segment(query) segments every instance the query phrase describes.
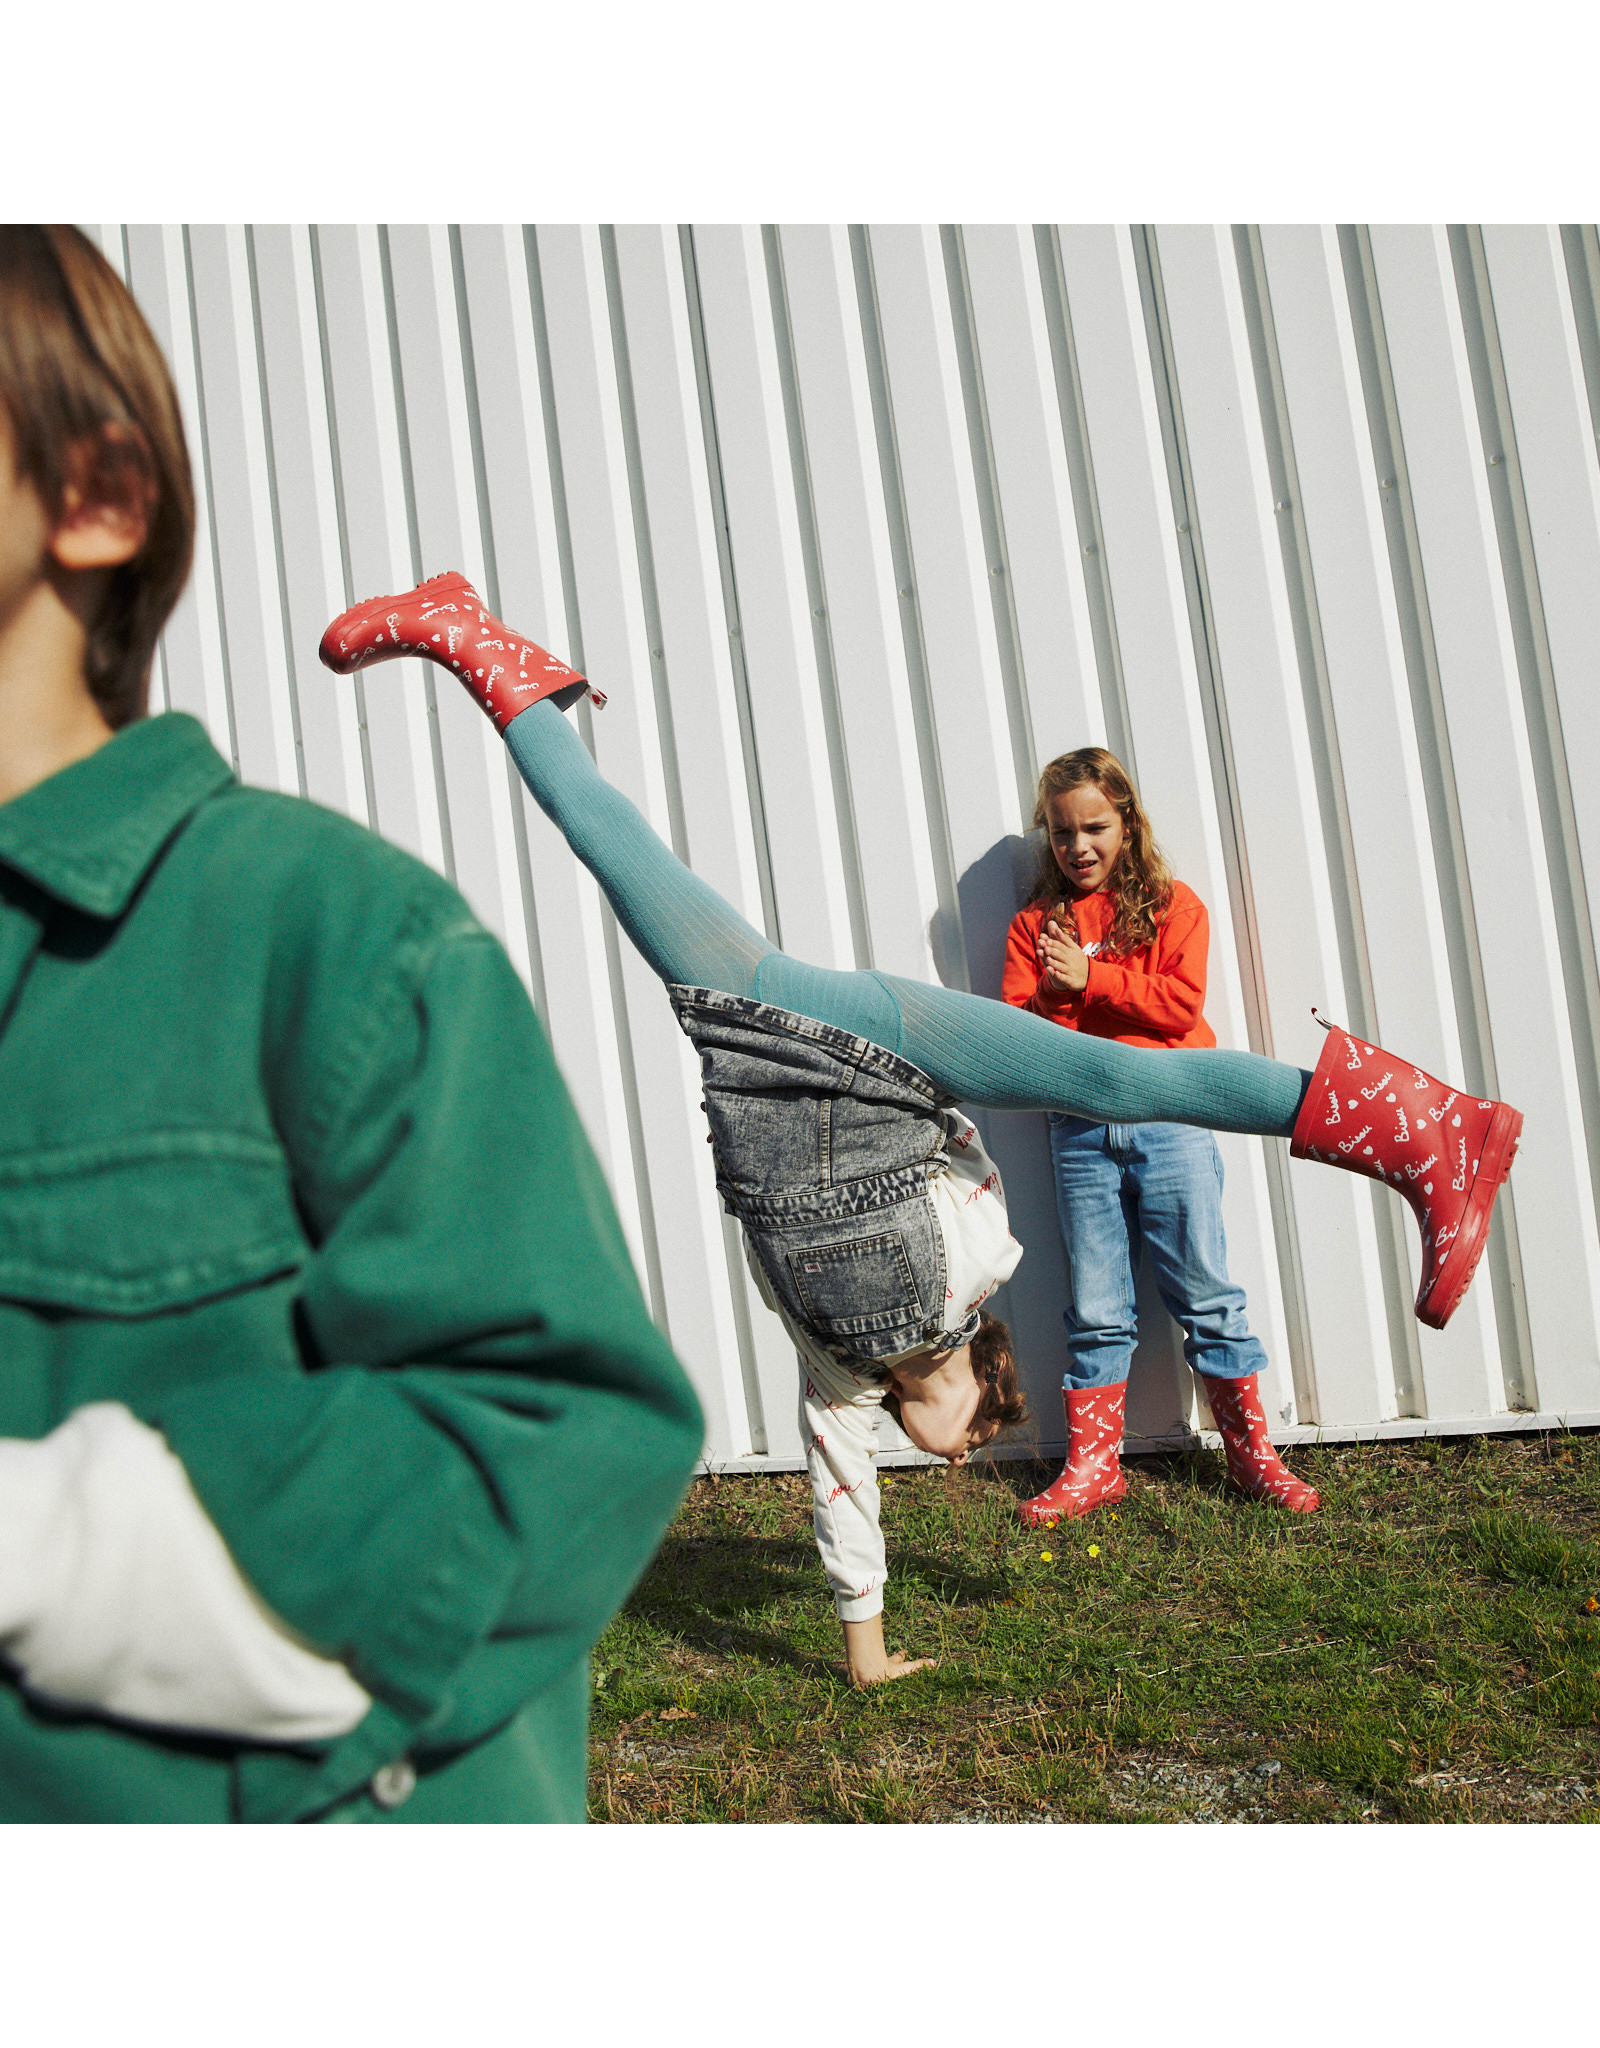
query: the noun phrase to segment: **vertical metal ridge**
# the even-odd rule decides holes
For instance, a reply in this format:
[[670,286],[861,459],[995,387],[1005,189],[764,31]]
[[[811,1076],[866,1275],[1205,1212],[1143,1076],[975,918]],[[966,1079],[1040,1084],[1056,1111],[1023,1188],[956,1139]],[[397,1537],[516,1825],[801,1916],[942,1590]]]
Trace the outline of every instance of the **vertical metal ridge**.
[[1058,229],[1053,225],[1036,225],[1034,234],[1076,529],[1083,558],[1088,565],[1084,579],[1103,715],[1111,748],[1138,787],[1137,765],[1088,428]]
[[1031,818],[1037,795],[1039,768],[989,415],[963,232],[958,224],[944,224],[940,230],[948,296],[973,469],[1020,809],[1024,818]]
[[599,231],[615,375],[642,604],[648,638],[653,700],[655,706],[672,847],[680,861],[689,865],[689,848],[680,765],[670,693],[669,667],[656,578],[647,499],[645,494],[634,389],[614,225],[601,225]]
[[867,372],[900,617],[940,918],[949,943],[940,951],[947,964],[959,966],[962,989],[970,987],[958,882],[907,515],[897,430],[884,353],[874,267],[869,236],[864,225],[850,225],[849,234]]
[[[1238,225],[1233,236],[1306,716],[1348,1015],[1358,1035],[1379,1042],[1379,1024],[1341,750],[1310,544],[1305,522],[1291,425],[1259,226]],[[1399,1411],[1403,1415],[1418,1414],[1422,1383],[1421,1356],[1412,1306],[1402,1209],[1389,1192],[1373,1183],[1371,1193]]]
[[253,225],[246,224],[244,231],[252,314],[253,341],[261,407],[278,597],[295,752],[298,793],[306,797],[308,788],[286,564],[282,540],[282,525],[269,383],[266,371],[264,335]]
[[[344,603],[347,608],[355,603],[347,506],[337,415],[336,387],[333,374],[319,231],[314,223],[309,228],[311,258],[325,414],[328,430]],[[363,675],[358,669],[353,676],[368,827],[378,830],[378,814]]]
[[[159,684],[160,705],[162,709],[170,709],[171,701],[170,680],[167,665],[165,628],[158,637],[152,661],[150,681],[152,690]],[[132,294],[132,275],[131,252],[127,223],[120,223],[118,227],[118,243],[120,251],[120,278]]]
[[[485,579],[484,594],[493,613],[502,616],[502,604],[486,464],[480,400],[463,248],[459,223],[449,227],[453,281]],[[548,1018],[547,994],[523,803],[523,786],[509,752],[502,750],[502,767],[510,797],[510,811],[525,936],[536,1005],[543,1020]]]
[[1537,561],[1481,226],[1451,226],[1449,236],[1517,660],[1564,981],[1591,1182],[1600,1213],[1600,977]]
[[[602,890],[600,897],[601,922],[631,1157],[638,1196],[638,1213],[652,1318],[670,1342],[670,1331],[647,1148],[644,1143],[642,1110],[616,920]],[[571,664],[582,672],[586,667],[557,413],[555,402],[545,302],[535,227],[524,225],[524,239],[532,319],[543,409]],[[575,706],[580,732],[592,757],[594,750],[592,714],[587,696]]]
[[[1385,526],[1401,639],[1410,688],[1466,1086],[1493,1098],[1499,1092],[1459,800],[1414,506],[1368,228],[1345,225],[1338,234]],[[1526,1311],[1513,1190],[1508,1182],[1495,1203],[1487,1251],[1506,1397],[1513,1409],[1532,1409],[1532,1339]]]
[[[1172,340],[1154,226],[1146,225],[1131,229],[1152,373],[1165,450],[1226,871],[1248,1031],[1255,1051],[1274,1056],[1263,963],[1225,695]],[[1315,1372],[1296,1215],[1289,1183],[1287,1142],[1265,1136],[1261,1141],[1268,1183],[1297,1410],[1306,1419],[1318,1419]]]
[[[412,460],[388,226],[378,225],[381,275],[413,583],[421,582],[423,575],[420,535]],[[453,884],[457,878],[433,664],[425,660],[420,662],[427,714],[436,803],[441,831],[441,851],[445,874]]]
[[781,923],[773,877],[758,743],[750,699],[749,682],[714,397],[711,380],[693,226],[680,223],[679,244],[724,605],[765,932],[774,947],[782,948]]
[[196,303],[190,228],[186,223],[181,230],[191,351],[193,359],[202,473],[205,481],[207,524],[210,546],[212,576],[224,686],[224,697],[228,713],[230,757],[235,776],[241,771],[233,697],[233,687],[216,515],[216,503]]
[[855,966],[861,970],[874,966],[853,785],[839,693],[836,662],[813,494],[807,437],[794,354],[792,323],[781,244],[776,227],[764,225],[762,239],[788,441],[822,712],[840,840]]
[[1600,236],[1592,225],[1563,225],[1560,230],[1594,439],[1600,451]]

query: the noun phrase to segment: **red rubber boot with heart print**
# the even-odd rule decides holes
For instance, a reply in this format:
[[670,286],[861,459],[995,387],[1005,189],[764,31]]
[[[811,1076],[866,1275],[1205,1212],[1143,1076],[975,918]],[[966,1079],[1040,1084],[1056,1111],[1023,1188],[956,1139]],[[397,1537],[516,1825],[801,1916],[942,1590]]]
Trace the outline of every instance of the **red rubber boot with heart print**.
[[318,648],[323,664],[340,675],[383,661],[410,656],[427,657],[452,671],[501,731],[523,710],[548,697],[563,711],[588,691],[597,708],[607,701],[580,674],[494,617],[464,575],[452,571],[427,580],[408,593],[371,599],[344,612],[329,625]]
[[1039,1495],[1018,1505],[1021,1518],[1029,1527],[1047,1526],[1063,1518],[1075,1518],[1121,1498],[1127,1489],[1118,1458],[1123,1437],[1126,1381],[1112,1385],[1063,1391],[1069,1441],[1068,1459],[1060,1477]]
[[1291,1153],[1388,1182],[1410,1203],[1421,1229],[1423,1274],[1415,1306],[1418,1319],[1442,1330],[1464,1294],[1484,1249],[1496,1194],[1510,1172],[1524,1118],[1508,1104],[1468,1096],[1340,1028],[1325,1024],[1328,1036],[1293,1132]]
[[1233,1485],[1253,1498],[1272,1501],[1296,1513],[1316,1512],[1321,1502],[1314,1488],[1296,1478],[1282,1463],[1271,1442],[1258,1391],[1258,1375],[1239,1378],[1204,1375],[1204,1389],[1223,1444],[1229,1479]]

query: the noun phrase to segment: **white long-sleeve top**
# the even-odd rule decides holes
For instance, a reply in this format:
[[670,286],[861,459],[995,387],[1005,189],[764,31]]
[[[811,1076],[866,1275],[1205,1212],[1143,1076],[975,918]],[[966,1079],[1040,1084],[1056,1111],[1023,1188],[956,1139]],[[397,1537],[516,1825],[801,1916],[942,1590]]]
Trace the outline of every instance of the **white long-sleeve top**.
[[[866,1620],[882,1611],[887,1571],[875,1466],[876,1436],[885,1387],[876,1375],[906,1358],[926,1354],[930,1347],[869,1362],[831,1353],[778,1303],[765,1273],[746,1241],[746,1259],[764,1302],[778,1314],[797,1350],[799,1369],[799,1425],[813,1491],[813,1528],[840,1621]],[[945,1329],[955,1330],[1012,1275],[1023,1249],[1010,1234],[1001,1179],[970,1120],[956,1110],[946,1110],[950,1167],[929,1181],[929,1194],[944,1238],[947,1282]]]
[[274,1743],[322,1739],[347,1732],[363,1718],[372,1700],[344,1666],[305,1647],[263,1603],[238,1569],[165,1439],[117,1402],[84,1405],[42,1440],[0,1439],[0,1653],[19,1669],[28,1688],[55,1701],[155,1725]]

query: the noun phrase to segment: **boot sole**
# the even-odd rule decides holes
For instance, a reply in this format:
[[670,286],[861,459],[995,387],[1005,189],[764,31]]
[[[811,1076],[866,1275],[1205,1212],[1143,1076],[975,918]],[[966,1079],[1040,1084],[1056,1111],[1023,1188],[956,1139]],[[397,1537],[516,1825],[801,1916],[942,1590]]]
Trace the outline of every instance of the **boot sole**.
[[1496,1110],[1454,1246],[1455,1254],[1431,1287],[1420,1292],[1415,1305],[1416,1317],[1430,1328],[1443,1329],[1468,1289],[1487,1243],[1494,1202],[1512,1167],[1524,1121],[1522,1113],[1502,1103]]

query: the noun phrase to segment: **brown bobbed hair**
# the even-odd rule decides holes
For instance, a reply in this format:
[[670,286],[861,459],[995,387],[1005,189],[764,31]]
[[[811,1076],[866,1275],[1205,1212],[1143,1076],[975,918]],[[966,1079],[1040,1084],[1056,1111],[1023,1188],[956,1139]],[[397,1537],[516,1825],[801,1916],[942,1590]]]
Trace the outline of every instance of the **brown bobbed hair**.
[[[107,723],[117,729],[144,715],[156,642],[190,574],[195,530],[194,488],[179,406],[165,358],[129,291],[92,242],[72,226],[0,225],[0,400],[10,418],[18,476],[34,488],[52,521],[63,517],[69,481],[104,501],[149,500],[149,531],[139,555],[111,571],[103,601],[90,623],[85,680]],[[92,453],[87,483],[82,472],[85,444]]]
[[1125,957],[1152,943],[1171,903],[1173,879],[1130,776],[1117,757],[1102,747],[1086,747],[1056,758],[1041,772],[1032,828],[1044,834],[1040,850],[1040,872],[1029,902],[1059,902],[1070,909],[1070,897],[1048,838],[1050,798],[1090,786],[1097,787],[1121,818],[1125,842],[1105,887],[1114,904],[1114,919],[1104,947],[1106,957]]
[[[979,1328],[968,1348],[972,1366],[986,1379],[975,1419],[995,1422],[1002,1431],[1021,1427],[1031,1419],[1025,1395],[1020,1388],[1008,1324],[986,1311],[980,1311]],[[900,1401],[892,1389],[884,1394],[883,1405],[899,1426],[901,1422]],[[986,1381],[990,1371],[994,1374],[992,1382]]]

